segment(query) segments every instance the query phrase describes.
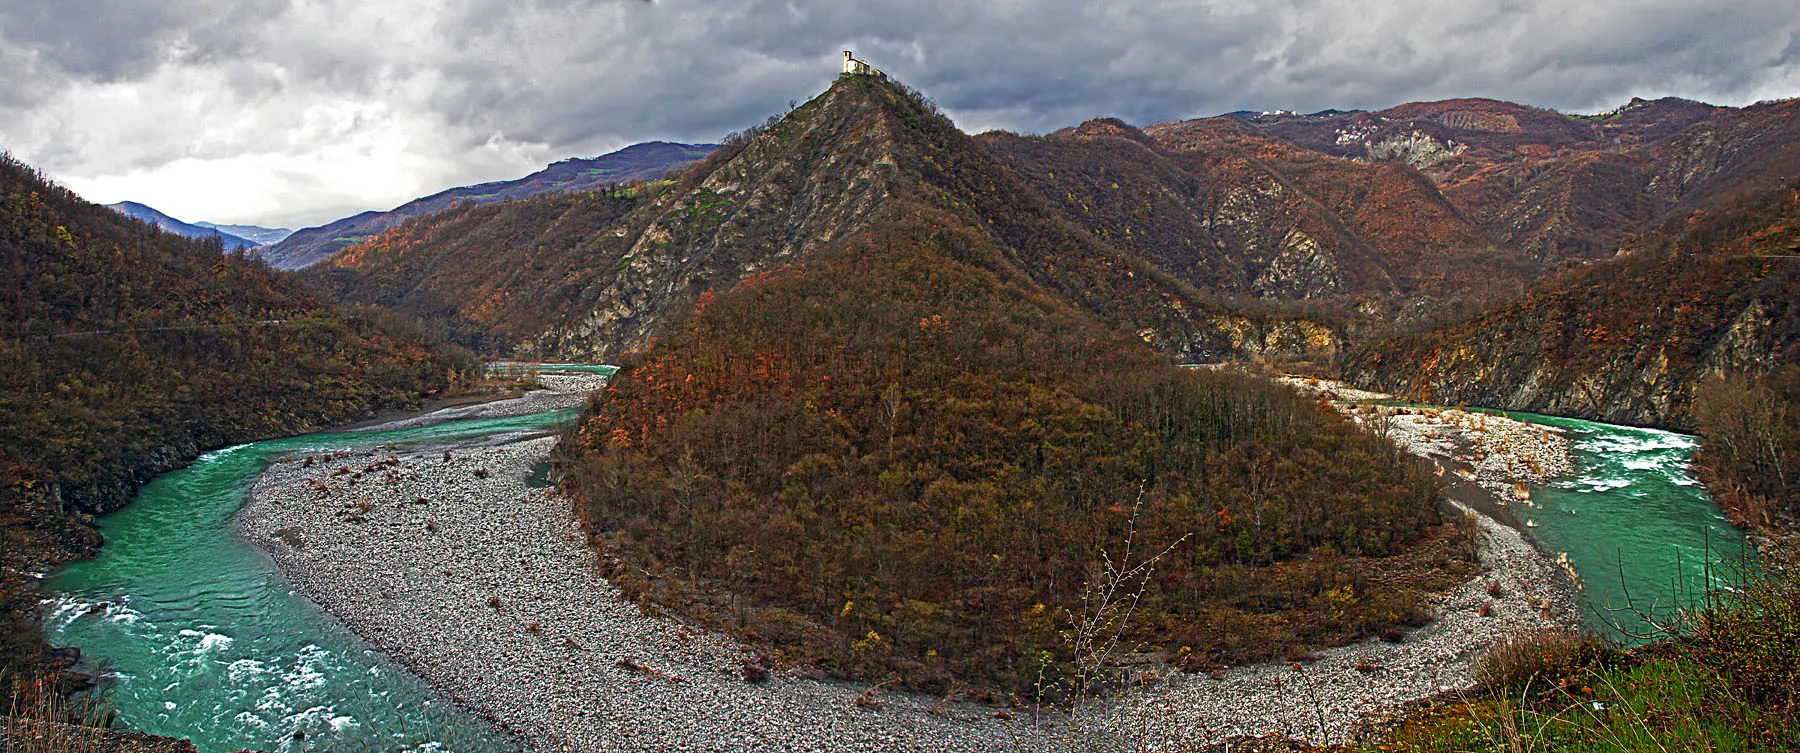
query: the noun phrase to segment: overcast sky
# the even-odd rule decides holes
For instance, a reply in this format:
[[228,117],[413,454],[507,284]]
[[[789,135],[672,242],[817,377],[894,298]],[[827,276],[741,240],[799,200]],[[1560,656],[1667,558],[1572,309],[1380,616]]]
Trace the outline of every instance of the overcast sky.
[[1378,108],[1418,100],[1481,95],[1571,111],[1605,110],[1634,96],[1676,95],[1733,105],[1800,95],[1800,16],[1790,0],[1451,0],[994,0],[978,3],[887,0],[0,0],[0,147],[95,201],[141,200],[183,219],[302,227],[400,203],[454,185],[522,176],[557,158],[595,155],[644,140],[710,141],[824,90],[847,48],[931,96],[966,130],[1048,131],[1095,116],[1116,116],[1139,125],[1242,109]]

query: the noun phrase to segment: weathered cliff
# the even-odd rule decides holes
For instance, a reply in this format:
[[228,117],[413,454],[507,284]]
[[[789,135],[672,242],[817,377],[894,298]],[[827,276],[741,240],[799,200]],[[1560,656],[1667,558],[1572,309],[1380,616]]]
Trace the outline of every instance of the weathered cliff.
[[[708,291],[727,291],[747,279],[788,266],[827,244],[852,237],[899,210],[893,198],[906,186],[921,203],[977,227],[1007,250],[992,264],[1061,295],[1178,358],[1208,360],[1236,357],[1331,357],[1354,318],[1241,301],[1199,292],[1208,279],[1183,274],[1158,251],[1077,221],[1008,163],[892,87],[848,78],[810,102],[727,145],[675,181],[625,193],[541,197],[494,207],[464,208],[419,220],[350,249],[306,273],[342,299],[398,308],[441,323],[471,348],[604,361],[643,345]],[[1294,232],[1257,273],[1282,293],[1323,287],[1333,264],[1303,232]]]
[[1800,260],[1792,257],[1800,241],[1794,218],[1800,208],[1800,192],[1793,187],[1747,194],[1720,209],[1685,220],[1638,239],[1624,256],[1581,268],[1549,282],[1514,301],[1453,324],[1362,344],[1346,355],[1343,366],[1347,380],[1425,402],[1477,405],[1691,430],[1695,424],[1690,408],[1696,386],[1710,374],[1763,374],[1800,359]]

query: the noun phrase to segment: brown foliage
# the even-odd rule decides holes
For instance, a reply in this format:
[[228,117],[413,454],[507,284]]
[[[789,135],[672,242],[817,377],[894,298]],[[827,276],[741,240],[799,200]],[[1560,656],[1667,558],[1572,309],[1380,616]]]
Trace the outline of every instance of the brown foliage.
[[[559,454],[562,476],[623,589],[771,646],[785,659],[873,680],[897,675],[907,687],[943,692],[956,680],[987,691],[1029,692],[1041,663],[1068,660],[1061,635],[1102,548],[1122,541],[1132,498],[1145,495],[1137,536],[1151,552],[1190,533],[1193,539],[1159,565],[1134,638],[1232,660],[1352,638],[1421,619],[1416,587],[1398,588],[1358,575],[1357,558],[1398,552],[1438,522],[1432,478],[1391,447],[1286,390],[1243,377],[1182,370],[1023,279],[1005,281],[980,265],[1007,254],[989,238],[929,209],[915,208],[860,241],[703,301],[684,325],[630,359]],[[1264,626],[1269,645],[1212,651],[1232,636],[1193,628],[1213,614],[1235,614]]]
[[1747,522],[1768,528],[1782,523],[1791,526],[1800,515],[1800,500],[1796,500],[1796,487],[1800,485],[1800,365],[1790,365],[1763,377],[1715,376],[1701,383],[1697,390],[1694,409],[1697,426],[1705,441],[1697,460],[1716,499]]
[[[81,199],[9,158],[0,157],[0,329],[0,590],[5,596],[4,628],[9,642],[32,643],[30,596],[19,575],[92,551],[99,538],[81,518],[123,506],[138,485],[208,449],[359,418],[384,405],[406,403],[447,387],[466,364],[383,312],[328,307],[288,279],[251,259],[223,252],[219,245],[167,234]],[[40,652],[9,645],[0,654],[0,670],[21,663],[39,667]]]
[[1473,670],[1476,680],[1486,686],[1495,689],[1520,687],[1529,682],[1553,683],[1582,669],[1596,666],[1601,662],[1615,657],[1615,653],[1600,639],[1563,630],[1546,629],[1519,633],[1503,639],[1491,647],[1477,660]]

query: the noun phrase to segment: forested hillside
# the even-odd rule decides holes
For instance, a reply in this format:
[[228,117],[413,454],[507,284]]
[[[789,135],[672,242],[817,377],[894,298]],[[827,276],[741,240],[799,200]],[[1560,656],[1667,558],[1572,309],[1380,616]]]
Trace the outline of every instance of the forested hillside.
[[1672,222],[1635,240],[1623,256],[1569,272],[1520,297],[1465,321],[1360,345],[1344,359],[1345,376],[1361,384],[1429,402],[1478,405],[1692,430],[1698,425],[1690,407],[1698,384],[1711,375],[1759,376],[1800,360],[1800,258],[1800,183],[1747,193],[1722,207]]
[[652,343],[631,356],[557,455],[565,490],[574,496],[614,579],[629,595],[741,635],[791,663],[941,692],[956,687],[1034,695],[1041,668],[1052,683],[1068,678],[1074,651],[1062,633],[1081,621],[1085,584],[1099,584],[1103,547],[1118,559],[1129,539],[1134,565],[1164,548],[1130,634],[1161,648],[1176,665],[1201,667],[1259,659],[1388,632],[1425,619],[1423,592],[1468,557],[1440,527],[1433,478],[1387,443],[1284,389],[1237,377],[1179,369],[1150,346],[1199,330],[1211,304],[1069,224],[915,95],[887,81],[851,76],[753,139],[742,154],[774,149],[829,118],[836,132],[880,134],[884,204],[859,227],[817,242],[787,265],[762,269],[742,284],[704,293]]
[[400,310],[443,328],[449,338],[481,353],[516,353],[519,343],[545,330],[580,299],[595,267],[603,267],[609,257],[604,250],[614,225],[660,189],[656,187],[547,196],[493,205],[466,205],[413,220],[401,228],[356,246],[302,273],[339,300]]
[[188,461],[202,451],[247,440],[302,431],[365,416],[378,407],[411,403],[447,388],[467,363],[376,310],[332,307],[255,260],[224,252],[219,244],[163,233],[52,185],[23,164],[0,158],[0,559],[8,644],[0,652],[8,665],[37,656],[36,636],[22,622],[35,606],[22,575],[89,551],[98,543],[90,517],[120,507],[150,477]]
[[520,200],[536,196],[595,191],[607,187],[662,180],[664,175],[705,157],[715,146],[654,142],[633,145],[593,159],[574,158],[560,161],[523,178],[454,188],[417,199],[385,212],[368,211],[317,227],[305,228],[256,252],[279,269],[298,269],[308,267],[342,250],[402,224],[411,219],[449,210],[457,205],[477,205]]
[[[480,332],[495,350],[604,361],[648,342],[667,319],[687,311],[703,291],[729,289],[749,275],[790,265],[811,250],[858,232],[892,210],[892,199],[903,184],[930,193],[933,202],[1006,242],[1005,274],[1030,278],[1174,355],[1199,361],[1241,356],[1330,356],[1351,317],[1206,294],[1150,260],[1074,224],[1007,165],[941,118],[884,114],[869,93],[840,85],[792,112],[738,137],[675,181],[629,191],[531,199],[492,209],[462,210],[419,220],[347,251],[308,273],[346,300],[396,306],[433,317],[459,333]],[[921,136],[902,139],[899,127],[918,129]]]

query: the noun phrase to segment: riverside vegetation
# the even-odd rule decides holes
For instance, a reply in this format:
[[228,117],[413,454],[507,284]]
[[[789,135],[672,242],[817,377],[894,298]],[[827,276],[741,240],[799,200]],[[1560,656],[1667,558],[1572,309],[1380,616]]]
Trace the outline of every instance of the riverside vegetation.
[[1477,667],[1482,687],[1464,700],[1441,703],[1408,716],[1381,737],[1380,745],[1348,746],[1357,751],[1465,752],[1570,751],[1763,751],[1775,753],[1800,749],[1800,656],[1793,648],[1800,640],[1800,582],[1790,574],[1752,577],[1730,596],[1716,596],[1669,625],[1662,641],[1624,652],[1591,637],[1554,632],[1520,634],[1490,650]]
[[37,603],[30,573],[91,552],[100,544],[91,517],[125,505],[140,484],[209,448],[354,420],[382,406],[411,403],[453,387],[467,357],[438,346],[390,314],[331,306],[266,266],[210,244],[162,232],[81,199],[7,156],[0,166],[0,368],[0,608],[4,609],[0,672],[11,683],[28,683],[69,662],[67,652],[51,652],[30,624]]

